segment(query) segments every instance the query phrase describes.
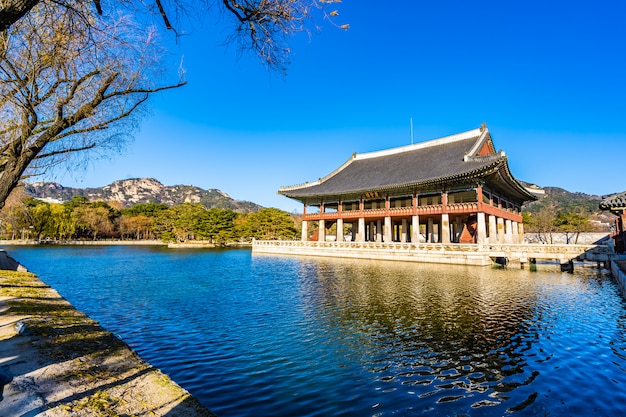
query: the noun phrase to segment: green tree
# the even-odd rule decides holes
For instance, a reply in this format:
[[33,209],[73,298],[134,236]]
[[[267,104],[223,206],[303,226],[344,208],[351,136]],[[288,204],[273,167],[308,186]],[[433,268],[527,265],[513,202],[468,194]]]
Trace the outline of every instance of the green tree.
[[539,211],[528,216],[524,221],[527,232],[536,233],[538,234],[540,240],[546,243],[553,244],[553,235],[557,230],[555,223],[556,217],[554,209],[546,206],[541,208]]
[[158,203],[150,202],[152,203],[138,204],[121,210],[121,214],[128,216],[135,216],[142,215],[150,217],[155,217],[161,212],[169,208],[167,205]]
[[578,243],[579,233],[591,230],[591,226],[588,219],[583,215],[571,212],[566,213],[558,213],[554,221],[554,225],[558,228],[558,230],[566,234],[566,243],[571,243],[571,237],[574,236],[574,244]]
[[72,211],[77,207],[84,205],[90,204],[90,200],[83,196],[73,196],[71,200],[62,203],[65,208],[71,212]]
[[50,204],[30,197],[25,203],[26,211],[26,217],[29,229],[32,233],[31,237],[39,241],[43,236],[46,230],[49,229],[53,220],[51,211]]
[[195,240],[197,234],[200,229],[199,225],[206,214],[206,210],[201,204],[184,203],[183,204],[171,207],[166,210],[159,212],[155,222],[155,226],[156,230],[163,240],[168,241],[175,241],[182,242],[190,240]]
[[68,206],[61,204],[51,204],[50,207],[51,219],[45,234],[51,238],[64,240],[69,239],[73,236],[76,230],[76,224],[72,218],[72,211]]
[[129,237],[140,240],[145,239],[150,239],[155,237],[154,232],[154,225],[155,221],[154,217],[149,217],[145,215],[141,215],[130,216],[122,214],[119,219],[118,224],[119,232],[122,238]]
[[158,238],[157,225],[159,216],[166,212],[170,208],[166,205],[152,202],[151,203],[139,204],[121,210],[117,225],[122,238],[127,237],[131,237],[135,239],[149,239]]
[[12,240],[25,237],[25,230],[28,226],[26,216],[26,208],[24,203],[25,199],[22,193],[22,189],[20,188],[15,190],[7,201],[7,203],[0,212],[0,217],[2,228],[2,232],[5,237]]
[[100,234],[110,234],[113,230],[113,223],[110,218],[110,211],[106,208],[101,206],[97,207],[87,205],[83,205],[75,208],[72,212],[72,218],[77,226],[77,230],[81,231],[81,236],[87,236],[91,235],[92,239],[96,240]]
[[265,240],[286,239],[295,239],[297,232],[294,222],[289,213],[276,208],[265,208],[256,213],[249,214],[243,223],[240,228],[240,234],[245,237]]
[[235,225],[234,221],[237,215],[234,211],[227,209],[214,208],[207,210],[205,215],[200,218],[198,234],[201,238],[207,239],[214,243],[224,244],[229,241],[235,239]]

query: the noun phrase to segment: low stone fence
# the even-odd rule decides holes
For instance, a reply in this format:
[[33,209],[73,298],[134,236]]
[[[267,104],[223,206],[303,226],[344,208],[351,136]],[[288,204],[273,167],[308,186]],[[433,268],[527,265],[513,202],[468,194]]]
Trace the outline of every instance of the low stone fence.
[[587,244],[587,245],[599,243],[609,238],[609,232],[595,233],[579,233],[577,237],[575,233],[560,233],[562,232],[548,234],[542,233],[534,233],[524,232],[524,239],[525,243],[569,244]]
[[538,260],[545,260],[558,262],[562,264],[574,259],[598,262],[608,261],[612,248],[602,245],[557,245],[535,244],[486,244],[480,245],[472,244],[444,243],[354,242],[282,241],[254,241],[252,247],[253,253],[262,253],[353,258],[381,260],[391,260],[432,263],[490,266],[494,260],[500,259],[507,263],[529,263]]
[[469,265],[479,265],[483,266],[490,265],[492,261],[487,252],[480,251],[477,245],[421,243],[417,244],[409,243],[350,242],[282,241],[254,241],[252,247],[253,253],[335,257],[382,260]]

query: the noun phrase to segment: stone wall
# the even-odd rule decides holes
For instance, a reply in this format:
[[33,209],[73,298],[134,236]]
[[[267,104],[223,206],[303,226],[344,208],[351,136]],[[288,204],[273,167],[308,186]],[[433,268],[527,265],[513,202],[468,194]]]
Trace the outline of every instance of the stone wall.
[[[623,271],[626,266],[626,260],[617,261],[619,260],[612,260],[611,263],[611,273],[615,280],[619,284],[621,289],[624,296],[626,296],[626,273]],[[620,267],[620,262],[621,264],[623,267]]]
[[571,233],[569,234],[559,232],[557,233],[548,234],[530,233],[526,232],[524,235],[524,243],[574,244],[595,244],[604,239],[608,238],[609,234],[605,232],[603,233],[580,233],[576,241],[576,234]]

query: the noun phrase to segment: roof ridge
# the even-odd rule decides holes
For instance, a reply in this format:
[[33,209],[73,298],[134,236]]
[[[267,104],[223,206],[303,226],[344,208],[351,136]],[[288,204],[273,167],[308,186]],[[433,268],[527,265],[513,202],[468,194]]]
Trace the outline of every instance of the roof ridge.
[[483,161],[498,160],[504,157],[506,157],[506,154],[502,150],[498,152],[499,153],[488,155],[471,155],[469,154],[464,156],[464,162],[474,161],[475,162]]
[[285,191],[291,191],[289,190],[304,188],[313,186],[318,185],[322,183],[331,177],[335,175],[341,171],[346,167],[353,161],[356,159],[356,151],[351,157],[338,168],[333,171],[329,174],[321,178],[316,181],[310,182],[306,182],[302,184],[291,186],[280,187],[278,192]]
[[474,144],[470,150],[466,155],[466,157],[471,156],[476,156],[484,144],[491,138],[490,133],[486,125],[484,122],[480,129],[481,133],[479,137]]
[[354,154],[354,159],[357,160],[367,159],[397,154],[430,147],[443,145],[462,140],[469,139],[480,136],[483,131],[482,127],[471,130],[435,139],[414,144],[398,147],[358,154]]

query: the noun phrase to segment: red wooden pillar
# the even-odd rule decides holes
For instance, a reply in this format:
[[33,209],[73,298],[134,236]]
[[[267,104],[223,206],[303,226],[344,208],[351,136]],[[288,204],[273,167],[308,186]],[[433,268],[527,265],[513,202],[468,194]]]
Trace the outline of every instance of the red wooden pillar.
[[479,211],[484,211],[483,208],[483,191],[482,186],[478,186],[476,189],[477,199],[477,206]]

